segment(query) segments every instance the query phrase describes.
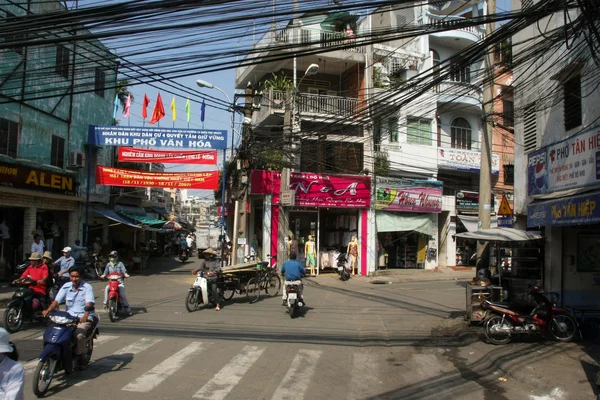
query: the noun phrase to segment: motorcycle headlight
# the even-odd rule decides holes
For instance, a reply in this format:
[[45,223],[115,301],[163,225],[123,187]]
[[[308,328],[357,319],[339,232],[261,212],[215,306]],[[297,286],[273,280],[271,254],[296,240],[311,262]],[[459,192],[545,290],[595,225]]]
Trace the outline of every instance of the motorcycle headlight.
[[49,317],[51,321],[57,324],[64,325],[69,323],[73,320],[65,316],[53,315],[49,316]]

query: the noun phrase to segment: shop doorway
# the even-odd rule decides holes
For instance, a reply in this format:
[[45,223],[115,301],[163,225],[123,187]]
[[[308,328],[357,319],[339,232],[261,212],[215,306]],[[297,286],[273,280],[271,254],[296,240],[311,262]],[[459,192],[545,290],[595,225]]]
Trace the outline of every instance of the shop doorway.
[[0,235],[3,235],[0,239],[0,266],[5,266],[5,270],[11,273],[16,265],[22,262],[23,249],[26,248],[26,252],[29,252],[33,238],[31,235],[31,242],[23,244],[23,233],[24,209],[15,207],[0,208]]
[[427,250],[427,245],[429,237],[421,233],[414,231],[399,231],[397,232],[386,232],[378,233],[379,249],[379,257],[383,255],[387,263],[386,268],[392,268],[415,269],[423,269],[425,265]]
[[51,252],[55,260],[62,255],[62,249],[68,245],[66,242],[68,235],[67,236],[68,224],[68,211],[51,211],[39,210],[36,215],[36,233],[40,234],[43,238],[46,249]]
[[305,264],[305,245],[308,240],[308,236],[311,235],[317,244],[317,255],[318,253],[318,237],[317,237],[319,221],[318,220],[319,215],[317,211],[291,211],[289,215],[289,233],[294,234],[294,240],[298,240],[298,245],[299,253],[297,258],[301,263]]

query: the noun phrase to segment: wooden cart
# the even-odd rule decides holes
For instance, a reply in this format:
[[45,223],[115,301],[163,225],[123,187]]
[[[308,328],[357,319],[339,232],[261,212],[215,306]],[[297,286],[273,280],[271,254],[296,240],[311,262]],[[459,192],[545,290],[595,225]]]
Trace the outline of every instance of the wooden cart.
[[256,302],[260,297],[260,292],[262,291],[271,296],[276,296],[281,288],[281,282],[278,275],[270,274],[267,279],[264,274],[269,272],[262,269],[266,267],[265,262],[252,261],[225,267],[222,270],[222,276],[223,298],[226,301],[232,299],[234,294],[245,295],[250,303]]

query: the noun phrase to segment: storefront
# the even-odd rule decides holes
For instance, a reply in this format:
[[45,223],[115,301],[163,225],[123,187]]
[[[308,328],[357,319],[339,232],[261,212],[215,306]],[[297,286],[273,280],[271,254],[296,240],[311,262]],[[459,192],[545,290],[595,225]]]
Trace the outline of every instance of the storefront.
[[[338,255],[347,252],[349,244],[355,236],[358,244],[357,272],[362,275],[367,275],[367,243],[368,235],[367,212],[370,205],[371,191],[371,177],[359,175],[327,175],[312,173],[290,173],[290,188],[294,197],[293,205],[288,208],[289,213],[286,237],[290,238],[290,233],[298,243],[299,259],[306,263],[306,251],[309,234],[315,242],[316,268],[317,274],[326,271],[333,271]],[[253,212],[257,211],[256,205],[260,204],[263,218],[255,217],[252,232],[257,233],[262,231],[262,238],[256,240],[262,243],[262,252],[268,254],[276,254],[279,247],[279,232],[280,172],[255,170],[251,173],[251,199]],[[280,245],[287,248],[287,242]]]
[[408,268],[431,269],[437,267],[437,223],[438,215],[442,209],[442,182],[438,181],[391,178],[382,178],[378,177],[376,183],[376,216],[377,238],[377,256],[379,269],[394,268]]
[[77,181],[73,175],[16,164],[0,163],[0,230],[3,236],[0,263],[4,274],[21,261],[30,250],[34,233],[40,234],[44,239],[47,249],[52,251],[55,257],[59,255],[63,247],[74,242],[78,238],[79,229],[78,216],[84,199],[77,196]]
[[[479,194],[476,192],[462,191],[458,191],[455,196],[456,220],[456,233],[474,232],[480,229],[478,213],[479,209]],[[460,237],[456,237],[455,242],[456,247],[455,266],[465,266],[476,267],[477,242],[474,240]],[[490,220],[490,228],[497,228],[497,217],[493,211]],[[494,199],[492,196],[492,202],[491,209],[494,210]]]

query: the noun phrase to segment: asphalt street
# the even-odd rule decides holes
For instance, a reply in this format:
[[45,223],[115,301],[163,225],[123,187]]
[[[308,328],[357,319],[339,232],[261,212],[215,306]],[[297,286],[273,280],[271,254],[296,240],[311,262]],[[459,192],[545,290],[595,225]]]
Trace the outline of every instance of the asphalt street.
[[[126,283],[127,294],[135,315],[114,323],[110,322],[105,312],[101,312],[100,336],[96,343],[91,363],[86,371],[75,372],[67,378],[61,373],[56,377],[47,396],[56,399],[223,399],[519,399],[547,398],[543,388],[532,388],[516,380],[505,378],[499,367],[502,360],[527,363],[527,359],[514,356],[516,350],[522,355],[543,350],[533,344],[495,347],[481,342],[478,329],[466,327],[463,320],[465,297],[464,283],[459,281],[419,282],[394,285],[373,285],[341,282],[333,276],[323,276],[306,281],[305,294],[308,306],[304,313],[292,320],[281,305],[281,299],[264,297],[253,305],[237,294],[218,312],[209,307],[188,314],[184,305],[185,296],[194,279],[190,272],[198,262],[191,260],[184,264],[166,258],[157,266],[134,276]],[[21,360],[27,370],[26,399],[35,398],[32,391],[32,376],[42,344],[43,324],[34,324],[11,336],[21,352]],[[99,305],[102,301],[104,282],[93,282]]]

